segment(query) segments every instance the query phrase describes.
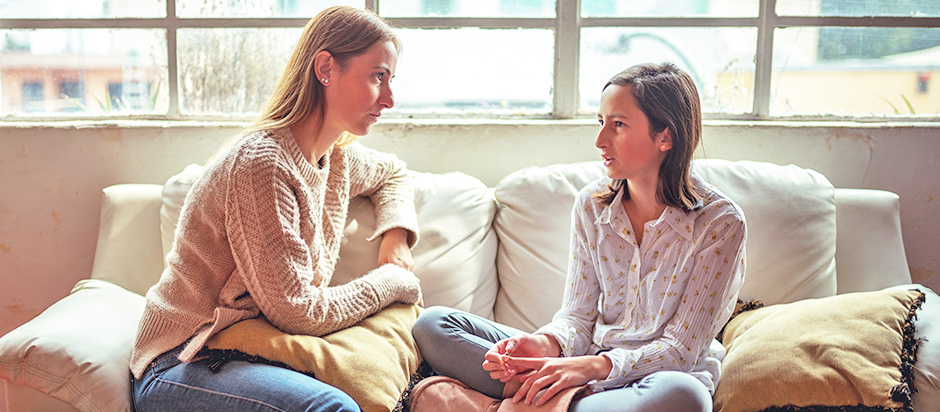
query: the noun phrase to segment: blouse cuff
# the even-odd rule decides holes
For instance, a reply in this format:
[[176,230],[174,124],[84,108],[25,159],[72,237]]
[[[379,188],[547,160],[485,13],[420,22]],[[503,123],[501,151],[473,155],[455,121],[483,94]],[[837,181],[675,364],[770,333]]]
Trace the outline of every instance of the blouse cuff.
[[631,382],[629,376],[638,360],[641,352],[622,349],[614,349],[600,353],[600,356],[606,357],[610,360],[612,367],[610,372],[606,379],[593,381],[589,383],[590,388],[595,392],[611,389],[624,387]]

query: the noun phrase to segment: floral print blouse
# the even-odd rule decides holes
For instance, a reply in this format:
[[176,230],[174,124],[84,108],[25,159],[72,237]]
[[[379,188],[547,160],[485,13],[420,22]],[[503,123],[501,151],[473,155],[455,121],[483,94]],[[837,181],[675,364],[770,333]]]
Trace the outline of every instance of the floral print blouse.
[[699,209],[688,213],[668,206],[657,220],[645,222],[641,245],[637,245],[631,223],[622,205],[623,189],[608,207],[592,199],[592,194],[601,191],[610,180],[605,178],[590,184],[579,192],[572,213],[571,255],[562,307],[550,323],[535,332],[554,336],[560,344],[563,356],[589,355],[599,354],[610,359],[613,367],[607,379],[591,382],[595,391],[625,386],[655,372],[669,370],[687,372],[703,382],[713,394],[720,378],[720,363],[724,356],[724,348],[714,338],[732,314],[745,273],[745,217],[740,207],[712,186],[695,178],[704,200]]

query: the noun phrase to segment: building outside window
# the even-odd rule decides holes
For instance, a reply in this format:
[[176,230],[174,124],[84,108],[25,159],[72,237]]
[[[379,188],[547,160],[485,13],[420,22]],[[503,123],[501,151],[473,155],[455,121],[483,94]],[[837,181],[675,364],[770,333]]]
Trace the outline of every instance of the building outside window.
[[635,63],[671,61],[690,73],[698,85],[707,117],[735,119],[797,118],[842,119],[937,119],[940,115],[940,91],[930,84],[940,77],[940,9],[934,0],[344,0],[0,0],[0,119],[95,118],[139,117],[165,119],[251,119],[266,102],[307,20],[326,7],[337,4],[372,8],[392,23],[404,44],[393,86],[398,104],[390,114],[402,117],[511,117],[560,118],[593,117],[602,85],[614,74]]

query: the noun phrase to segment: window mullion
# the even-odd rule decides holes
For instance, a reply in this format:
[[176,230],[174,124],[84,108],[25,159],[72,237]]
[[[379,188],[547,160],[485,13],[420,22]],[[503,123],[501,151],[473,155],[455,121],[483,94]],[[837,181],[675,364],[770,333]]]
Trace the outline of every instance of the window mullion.
[[758,29],[755,64],[754,89],[754,99],[752,114],[758,117],[769,117],[769,111],[773,54],[773,37],[776,24],[776,13],[775,8],[776,0],[761,0],[758,21]]
[[554,63],[553,111],[552,116],[556,118],[574,118],[577,114],[579,103],[579,96],[580,26],[580,0],[557,0],[556,13]]
[[371,10],[377,14],[381,16],[381,13],[379,8],[380,6],[380,0],[365,0],[365,8]]
[[166,24],[165,28],[166,32],[167,50],[167,82],[168,104],[167,115],[171,118],[180,118],[179,102],[180,92],[178,84],[178,73],[177,34],[179,23],[175,10],[176,8],[175,4],[176,0],[166,0]]

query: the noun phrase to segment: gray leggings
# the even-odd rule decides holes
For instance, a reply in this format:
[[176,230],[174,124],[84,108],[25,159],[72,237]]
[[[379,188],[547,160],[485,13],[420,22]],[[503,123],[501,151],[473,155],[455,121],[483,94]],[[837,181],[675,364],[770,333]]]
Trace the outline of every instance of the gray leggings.
[[[498,399],[502,397],[504,384],[491,378],[481,367],[485,354],[496,341],[514,336],[519,330],[461,311],[443,307],[432,307],[425,310],[416,321],[412,332],[422,355],[437,374],[457,379],[488,396]],[[706,386],[689,374],[678,372],[667,371],[651,374],[623,388],[605,391],[574,401],[570,407],[569,411],[701,411],[708,412],[712,410],[712,398]]]

